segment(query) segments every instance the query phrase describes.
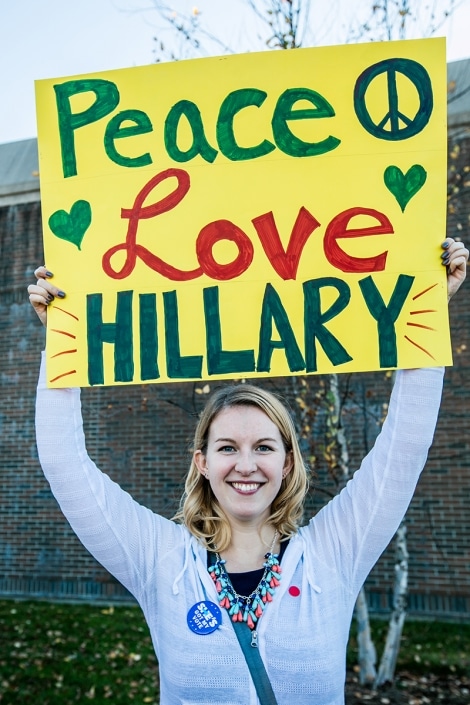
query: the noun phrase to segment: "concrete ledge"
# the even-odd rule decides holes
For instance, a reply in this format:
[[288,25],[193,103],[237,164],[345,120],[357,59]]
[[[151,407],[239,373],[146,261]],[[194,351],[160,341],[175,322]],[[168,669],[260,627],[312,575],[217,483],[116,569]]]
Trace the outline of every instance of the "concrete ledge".
[[42,599],[66,601],[76,601],[92,603],[98,602],[110,603],[108,602],[136,603],[133,597],[119,582],[100,582],[89,580],[82,581],[74,580],[50,580],[38,578],[2,578],[0,582],[0,599],[10,598],[17,599]]
[[[36,578],[2,578],[0,582],[0,599],[44,599],[49,601],[95,603],[135,604],[135,599],[120,583],[111,581],[103,582],[88,580],[51,580]],[[470,623],[470,596],[455,596],[417,593],[408,595],[408,606],[407,613],[410,619],[421,618],[439,620],[449,620]],[[391,612],[393,596],[391,592],[367,591],[368,606],[371,616],[385,617]]]

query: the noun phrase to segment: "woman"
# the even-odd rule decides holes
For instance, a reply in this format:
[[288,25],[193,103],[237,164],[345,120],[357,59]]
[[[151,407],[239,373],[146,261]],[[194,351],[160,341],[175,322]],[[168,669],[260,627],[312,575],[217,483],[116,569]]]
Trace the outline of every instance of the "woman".
[[[249,384],[221,389],[209,402],[196,429],[193,457],[179,523],[165,519],[142,507],[98,469],[86,454],[81,418],[79,389],[47,390],[42,370],[37,396],[37,440],[41,464],[64,514],[87,549],[138,599],[147,620],[160,667],[161,705],[218,703],[243,705],[264,702],[293,705],[341,705],[344,701],[345,655],[351,617],[358,590],[396,530],[408,506],[432,440],[440,402],[443,369],[398,371],[386,421],[374,447],[343,491],[329,503],[305,527],[298,528],[307,478],[290,416],[276,397]],[[468,249],[449,238],[443,244],[449,300],[465,279]],[[51,275],[43,266],[36,271],[37,284],[29,287],[30,300],[44,325],[50,301],[64,294],[51,283]],[[254,656],[263,660],[267,677],[260,664],[247,666]]]

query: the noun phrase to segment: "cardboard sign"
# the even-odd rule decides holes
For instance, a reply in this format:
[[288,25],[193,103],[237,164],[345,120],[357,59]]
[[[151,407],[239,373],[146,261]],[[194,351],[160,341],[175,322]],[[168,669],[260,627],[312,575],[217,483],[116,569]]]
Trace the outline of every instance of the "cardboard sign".
[[51,386],[80,386],[374,370],[451,364],[445,273],[440,261],[440,245],[445,237],[446,187],[446,68],[444,39],[434,39],[240,55],[154,65],[36,83],[41,185],[46,264],[68,296],[50,306],[47,339],[48,380]]

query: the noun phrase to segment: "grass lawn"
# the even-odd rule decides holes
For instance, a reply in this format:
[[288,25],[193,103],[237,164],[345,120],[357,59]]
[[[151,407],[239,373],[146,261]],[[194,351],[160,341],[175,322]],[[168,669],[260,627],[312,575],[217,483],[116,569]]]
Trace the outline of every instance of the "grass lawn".
[[[139,608],[118,606],[109,608],[99,606],[60,604],[0,600],[0,702],[4,705],[63,705],[91,702],[118,705],[158,703],[158,670],[147,627]],[[470,625],[429,622],[407,622],[399,662],[399,669],[415,673],[429,673],[470,675]],[[373,622],[373,629],[379,653],[384,641],[385,622]],[[355,663],[355,639],[352,633],[348,655],[348,665],[352,668]]]

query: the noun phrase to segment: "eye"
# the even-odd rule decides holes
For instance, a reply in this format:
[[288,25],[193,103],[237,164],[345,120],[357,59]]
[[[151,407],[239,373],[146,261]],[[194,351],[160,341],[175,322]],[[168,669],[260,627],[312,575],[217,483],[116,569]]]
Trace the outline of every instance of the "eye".
[[264,453],[269,452],[273,450],[273,448],[265,444],[260,444],[257,448],[258,451]]
[[233,446],[229,445],[224,445],[219,448],[218,447],[218,452],[222,452],[227,453],[235,452],[235,448]]

